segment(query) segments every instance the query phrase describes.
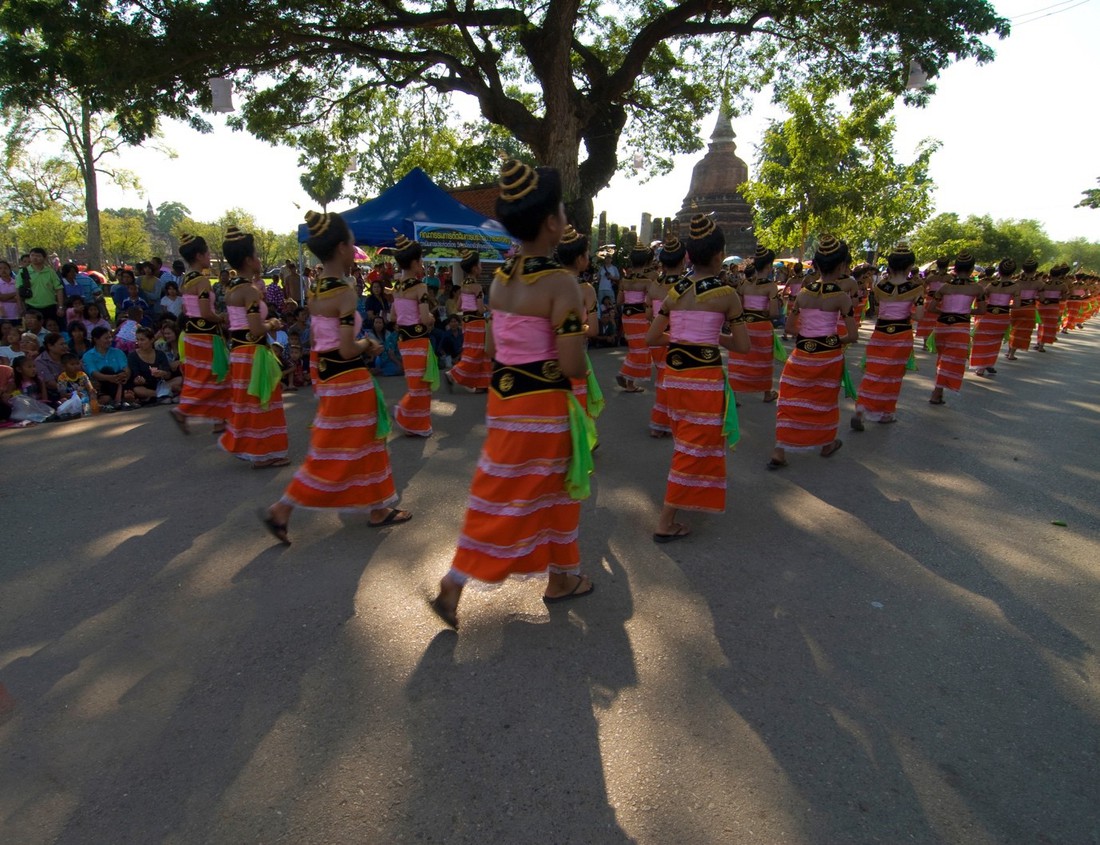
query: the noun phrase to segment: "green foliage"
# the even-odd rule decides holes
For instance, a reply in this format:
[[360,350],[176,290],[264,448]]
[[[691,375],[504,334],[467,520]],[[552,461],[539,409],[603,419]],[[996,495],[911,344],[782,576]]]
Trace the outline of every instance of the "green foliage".
[[893,95],[865,93],[852,98],[851,109],[843,114],[834,102],[836,89],[825,83],[816,83],[803,89],[784,86],[780,100],[790,115],[785,121],[773,121],[766,130],[757,154],[756,178],[742,185],[741,193],[753,206],[757,239],[775,249],[803,253],[812,234],[828,231],[846,239],[857,251],[865,242],[883,249],[913,230],[930,212],[933,185],[928,175],[928,163],[939,142],[924,141],[911,164],[901,164],[894,160],[893,139],[896,127],[893,118],[887,117],[894,104]]
[[190,209],[181,203],[174,201],[167,201],[160,204],[155,211],[158,230],[164,234],[169,234],[178,223],[190,215]]
[[[1100,188],[1090,188],[1082,192],[1084,198],[1074,207],[1083,207],[1095,209],[1100,208]],[[1100,178],[1096,181],[1100,184]]]
[[56,155],[44,157],[32,153],[29,149],[23,124],[16,118],[4,139],[3,152],[4,171],[0,179],[0,204],[21,218],[57,205],[69,212],[74,212],[84,204],[83,181],[79,171],[71,161]]
[[[2,47],[18,81],[8,86],[11,100],[29,105],[61,72],[82,95],[94,93],[93,110],[114,112],[127,142],[149,137],[159,114],[189,118],[204,127],[199,113],[211,105],[208,78],[231,75],[244,97],[244,123],[255,132],[264,110],[290,116],[267,127],[266,136],[298,143],[297,128],[310,124],[332,125],[329,149],[317,150],[309,138],[307,164],[357,146],[346,133],[372,137],[393,127],[377,125],[384,106],[370,93],[404,91],[470,95],[486,121],[505,130],[540,163],[559,167],[574,221],[586,228],[592,216],[591,199],[622,165],[620,152],[643,151],[652,173],[668,167],[672,154],[699,148],[693,123],[724,97],[733,103],[769,81],[796,82],[823,77],[851,90],[904,91],[907,63],[916,58],[933,75],[960,58],[987,61],[994,55],[982,36],[1008,34],[1008,24],[986,0],[936,0],[933,9],[902,0],[810,2],[794,0],[716,3],[711,0],[618,0],[613,5],[562,0],[514,0],[508,3],[426,4],[409,0],[363,3],[340,0],[320,4],[307,0],[147,0],[139,4],[52,0],[46,14],[40,0],[6,0],[0,12],[0,29],[13,35]],[[460,148],[485,140],[455,128]],[[908,100],[920,103],[932,90],[906,93]],[[443,134],[450,124],[437,120],[434,129]]]
[[144,224],[144,213],[139,211],[135,216],[134,209],[120,213],[106,210],[100,214],[101,233],[104,259],[108,265],[117,265],[145,260],[151,255],[153,249],[149,233]]
[[303,188],[313,201],[322,206],[322,210],[327,211],[327,206],[342,195],[344,187],[344,181],[342,175],[331,168],[332,159],[320,161],[311,169],[300,176],[300,182]]
[[956,213],[943,213],[934,217],[918,229],[912,238],[911,244],[919,262],[924,263],[942,255],[952,256],[964,250],[971,252],[979,264],[992,263],[1010,256],[1020,263],[1027,258],[1035,258],[1041,265],[1054,260],[1056,252],[1054,243],[1044,230],[1041,223],[1035,220],[995,220],[988,215],[972,215],[963,220]]
[[65,256],[72,252],[84,239],[84,227],[80,222],[65,215],[63,211],[55,206],[34,213],[23,219],[15,228],[16,237],[24,250],[38,246]]
[[1100,273],[1100,242],[1091,242],[1082,237],[1071,240],[1057,243],[1054,248],[1053,262],[1065,262],[1072,267],[1076,265],[1078,269],[1088,270],[1094,273]]

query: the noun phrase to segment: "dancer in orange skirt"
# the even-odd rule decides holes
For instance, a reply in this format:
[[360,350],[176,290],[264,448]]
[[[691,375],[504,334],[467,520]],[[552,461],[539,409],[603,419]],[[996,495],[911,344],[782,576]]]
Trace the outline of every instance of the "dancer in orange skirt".
[[955,260],[952,276],[934,294],[939,315],[935,329],[935,342],[937,350],[937,364],[935,384],[929,402],[934,405],[945,405],[943,394],[945,389],[957,392],[961,390],[969,351],[971,312],[985,313],[984,288],[970,277],[976,261],[965,251],[958,254]]
[[986,378],[996,375],[996,365],[1004,338],[1011,324],[1011,303],[1020,297],[1020,284],[1012,277],[1016,270],[1016,262],[1009,257],[1000,262],[997,268],[998,275],[984,285],[987,305],[985,313],[976,317],[969,364],[977,376]]
[[[646,301],[651,313],[656,314],[675,284],[683,278],[687,256],[686,249],[676,234],[669,234],[663,242],[657,254],[662,273],[652,281],[646,296]],[[650,344],[650,356],[656,368],[655,385],[655,399],[650,416],[649,432],[652,438],[672,437],[671,422],[668,413],[668,401],[665,380],[667,373],[666,358],[667,346]]]
[[1072,330],[1080,328],[1087,318],[1088,301],[1087,278],[1084,274],[1076,274],[1069,284],[1069,290],[1066,302],[1066,314],[1062,324],[1062,333],[1067,334]]
[[1037,272],[1038,263],[1035,259],[1030,258],[1023,261],[1021,274],[1017,280],[1019,290],[1016,302],[1010,313],[1011,330],[1006,360],[1017,360],[1016,352],[1029,350],[1036,323],[1036,302],[1043,283]]
[[746,279],[739,289],[744,312],[744,320],[750,339],[750,348],[746,353],[730,352],[728,363],[730,388],[735,392],[763,392],[763,403],[774,402],[779,395],[774,389],[775,336],[772,320],[779,315],[779,288],[770,278],[775,252],[758,244],[751,266],[746,267]]
[[[495,362],[487,406],[487,434],[472,484],[465,517],[451,568],[442,579],[431,609],[448,625],[458,628],[457,610],[463,587],[471,579],[493,583],[512,577],[548,575],[543,600],[549,604],[587,596],[594,590],[590,578],[579,573],[578,524],[582,489],[566,489],[571,479],[587,487],[587,472],[580,479],[570,472],[571,461],[592,462],[584,436],[583,414],[570,391],[569,379],[584,376],[583,302],[575,278],[550,256],[566,228],[560,176],[555,169],[530,167],[512,159],[504,164],[496,216],[521,244],[519,256],[508,260],[496,274],[489,294],[494,313],[490,348]],[[580,452],[574,452],[574,439],[580,439]]]
[[460,292],[460,305],[463,323],[463,344],[461,358],[445,375],[450,385],[458,384],[471,391],[486,393],[489,386],[492,364],[486,353],[486,324],[482,285],[479,279],[481,267],[479,254],[472,250],[463,250],[459,264],[462,276]]
[[[794,349],[784,366],[780,381],[776,418],[775,445],[766,468],[776,470],[787,466],[786,450],[804,451],[819,448],[822,458],[831,456],[844,445],[837,437],[839,422],[839,395],[844,373],[844,346],[857,337],[853,301],[841,286],[841,280],[849,276],[850,254],[846,243],[825,233],[820,239],[812,264],[821,274],[819,280],[805,283],[795,303],[799,324],[799,332]],[[845,340],[841,339],[837,332],[838,313],[844,318]]]
[[169,412],[184,435],[189,433],[189,417],[214,421],[214,433],[222,433],[230,411],[231,384],[226,378],[229,368],[228,353],[220,330],[226,318],[214,311],[212,288],[207,274],[210,266],[210,250],[203,238],[184,233],[180,238],[180,255],[189,267],[180,285],[186,316],[184,323],[182,360],[184,377],[178,405]]
[[1040,352],[1045,352],[1045,345],[1057,343],[1057,333],[1061,318],[1062,309],[1068,289],[1067,277],[1070,267],[1063,262],[1051,268],[1048,280],[1044,283],[1039,292],[1038,312],[1040,321],[1038,341],[1034,349]]
[[915,312],[918,321],[923,309],[924,285],[918,274],[914,271],[915,258],[907,243],[902,242],[887,256],[888,274],[874,285],[873,291],[878,307],[877,319],[866,349],[866,366],[859,387],[855,414],[850,421],[851,429],[864,431],[864,418],[883,424],[896,422],[896,408],[904,375],[913,351],[914,341],[912,320]]
[[384,403],[363,357],[381,353],[381,345],[370,339],[355,340],[362,321],[356,307],[358,299],[354,284],[343,279],[354,268],[355,241],[344,219],[336,214],[310,212],[305,216],[309,232],[307,247],[324,265],[311,286],[309,304],[311,320],[311,369],[313,388],[318,400],[307,456],[280,500],[261,513],[261,519],[278,541],[289,545],[288,522],[295,507],[368,512],[370,527],[380,527],[407,522],[413,514],[395,507],[397,498],[385,439],[389,426]]
[[398,329],[399,347],[407,388],[406,392],[395,409],[394,421],[406,436],[430,437],[433,432],[431,422],[431,393],[438,385],[438,363],[430,342],[429,335],[434,322],[430,307],[427,287],[423,281],[422,249],[418,242],[409,240],[404,234],[396,233],[394,256],[401,273],[395,283],[394,307]]
[[916,342],[920,345],[926,345],[927,338],[932,335],[939,315],[938,306],[934,296],[941,286],[951,279],[951,275],[948,270],[951,262],[949,256],[941,256],[936,259],[936,267],[924,278],[925,290],[925,308],[923,316],[918,322],[916,330]]
[[649,321],[645,302],[646,292],[655,276],[652,267],[654,256],[653,250],[645,244],[636,243],[629,254],[629,268],[625,271],[619,288],[618,303],[621,309],[623,331],[628,347],[628,352],[616,378],[617,383],[628,393],[640,393],[644,390],[636,383],[648,381],[651,375],[652,366],[645,337]]
[[248,281],[262,273],[262,265],[256,255],[253,235],[241,232],[237,227],[229,227],[222,245],[222,254],[239,275],[229,285],[226,300],[230,334],[231,412],[218,444],[226,451],[251,464],[254,469],[289,465],[287,427],[282,401],[282,365],[268,346],[268,333],[282,328],[281,320],[267,317],[267,306],[258,290]]
[[[590,265],[588,238],[580,235],[571,225],[567,225],[555,251],[556,260],[567,270],[575,274],[584,304],[585,337],[590,338],[598,336],[598,309],[596,301],[596,291],[587,278]],[[570,380],[572,392],[594,425],[604,407],[604,398],[599,385],[595,379],[590,359],[585,352],[585,377]]]
[[[680,510],[720,513],[725,511],[727,482],[726,451],[737,440],[736,405],[722,363],[721,346],[740,353],[749,350],[750,342],[737,292],[717,278],[723,267],[725,240],[723,232],[708,215],[699,214],[692,216],[686,247],[694,272],[675,282],[646,335],[649,343],[667,345],[665,382],[674,446],[663,505],[653,539],[660,544],[675,541],[691,534],[688,527],[676,519]],[[721,332],[727,322],[732,327],[729,335]]]

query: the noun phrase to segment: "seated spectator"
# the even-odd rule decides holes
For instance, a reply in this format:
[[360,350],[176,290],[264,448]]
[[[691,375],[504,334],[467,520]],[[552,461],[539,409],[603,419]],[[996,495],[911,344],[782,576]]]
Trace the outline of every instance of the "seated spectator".
[[0,258],[0,322],[17,322],[21,320],[23,309],[23,304],[18,292],[19,286],[14,277],[10,263]]
[[70,324],[67,329],[68,333],[68,339],[69,351],[80,357],[91,348],[90,340],[87,328],[84,322],[76,321]]
[[12,367],[14,374],[14,392],[42,402],[46,402],[46,389],[36,370],[35,360],[25,356],[20,356],[14,360]]
[[383,351],[374,359],[371,370],[375,375],[390,376],[403,375],[403,369],[398,342],[398,335],[393,323],[388,323],[377,316],[368,335],[382,345]]
[[160,261],[157,259],[139,266],[141,277],[137,280],[138,288],[138,294],[146,310],[154,312],[162,297],[163,293],[164,282],[161,277]]
[[303,349],[298,335],[291,331],[289,335],[289,368],[284,368],[284,375],[283,380],[286,390],[294,391],[309,384],[309,377],[306,359],[303,353]]
[[63,369],[61,359],[63,355],[69,352],[67,343],[59,333],[52,332],[47,335],[41,352],[34,361],[36,370],[45,388],[48,401],[56,403],[58,400],[58,390],[57,379]]
[[610,296],[604,296],[600,306],[599,323],[599,331],[596,341],[599,345],[618,346],[620,338],[620,333],[618,321],[618,309]]
[[116,275],[117,283],[111,287],[110,295],[115,304],[116,315],[118,313],[123,301],[126,299],[129,285],[135,283],[136,279],[133,270],[124,267],[118,270]]
[[23,324],[24,332],[34,334],[40,343],[44,340],[45,336],[48,332],[44,329],[42,313],[33,309],[27,309],[24,314],[23,319]]
[[20,347],[20,338],[22,333],[19,327],[13,324],[3,324],[0,339],[3,343],[0,346],[0,362],[10,366],[12,361],[16,358],[24,354]]
[[10,401],[11,396],[15,392],[14,381],[14,371],[11,366],[4,364],[0,364],[0,421],[5,421],[10,419],[12,412],[12,407]]
[[101,306],[96,303],[89,303],[85,305],[85,315],[83,322],[89,335],[96,328],[101,327],[111,329],[110,323],[104,317]]
[[385,321],[389,315],[390,306],[384,292],[383,286],[380,280],[371,278],[369,292],[364,302],[364,310],[371,323],[375,317],[382,317]]
[[164,294],[160,301],[160,306],[162,313],[172,314],[177,319],[182,317],[184,309],[184,302],[179,290],[178,284],[174,281],[170,281],[165,283],[163,292]]
[[81,321],[85,319],[85,301],[81,295],[76,295],[69,298],[66,303],[65,316],[66,325],[70,324],[75,321]]
[[[121,323],[125,318],[129,317],[130,310],[135,308],[144,313],[147,308],[146,304],[141,296],[136,282],[132,282],[127,285],[127,295],[123,300],[116,312],[116,324]],[[137,322],[141,323],[142,319],[139,317]]]
[[452,316],[446,322],[445,330],[439,344],[440,352],[440,368],[449,369],[461,358],[463,344],[463,333],[458,317]]
[[288,333],[296,333],[299,337],[300,342],[305,358],[308,359],[311,346],[311,338],[308,307],[302,306],[295,310],[293,322],[288,326]]
[[98,394],[98,400],[104,411],[111,412],[119,408],[126,409],[137,406],[132,404],[133,394],[125,389],[130,376],[125,352],[111,346],[112,335],[109,329],[98,327],[92,333],[93,348],[86,353],[82,360],[84,370],[92,379]]
[[[173,385],[172,373],[165,353],[155,348],[153,330],[141,326],[136,333],[136,348],[128,354],[128,366],[131,374],[127,387],[132,391],[139,404],[146,405],[171,403],[172,397],[178,394],[182,384],[182,377],[176,376]],[[161,391],[161,397],[156,394],[161,381],[171,390],[170,394]]]
[[79,296],[83,295],[85,288],[78,282],[78,266],[74,263],[66,263],[61,267],[60,274],[64,295],[67,300],[75,296]]
[[141,321],[144,315],[142,309],[136,306],[129,309],[125,317],[120,323],[115,333],[115,346],[127,354],[133,351],[136,347],[137,333],[138,329],[143,328]]
[[69,352],[62,356],[63,371],[58,378],[59,401],[63,403],[74,395],[78,396],[83,408],[82,414],[86,416],[99,411],[99,406],[96,399],[94,387],[89,377],[83,370],[80,359],[76,354]]
[[44,323],[44,328],[47,334],[54,333],[60,334],[65,339],[66,343],[70,340],[70,338],[67,332],[62,330],[58,320],[53,318],[47,318]]

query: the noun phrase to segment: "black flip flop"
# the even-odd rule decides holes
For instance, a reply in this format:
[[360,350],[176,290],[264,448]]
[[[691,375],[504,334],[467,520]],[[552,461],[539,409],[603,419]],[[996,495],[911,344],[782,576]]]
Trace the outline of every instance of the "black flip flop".
[[290,545],[291,543],[288,534],[288,524],[278,522],[271,516],[270,512],[264,509],[260,509],[258,516],[272,535],[284,545]]
[[776,470],[784,468],[788,466],[787,460],[780,461],[773,458],[767,462],[766,467],[769,470]]
[[391,508],[389,514],[382,520],[378,522],[372,522],[368,521],[368,525],[373,528],[378,528],[390,525],[397,525],[410,521],[413,515],[411,512],[401,510],[397,508]]
[[668,534],[656,532],[652,535],[653,541],[657,543],[663,544],[671,542],[690,536],[691,533],[683,524],[675,523],[677,530]]
[[[572,591],[566,594],[560,596],[552,597],[543,596],[542,599],[545,604],[553,604],[581,598],[589,595],[594,592],[595,586],[591,581],[584,576],[577,575],[577,583]],[[589,584],[589,589],[583,592],[576,592],[585,583]]]
[[843,446],[843,441],[836,439],[831,445],[832,447],[829,452],[821,452],[821,457],[825,458],[829,458],[836,454]]

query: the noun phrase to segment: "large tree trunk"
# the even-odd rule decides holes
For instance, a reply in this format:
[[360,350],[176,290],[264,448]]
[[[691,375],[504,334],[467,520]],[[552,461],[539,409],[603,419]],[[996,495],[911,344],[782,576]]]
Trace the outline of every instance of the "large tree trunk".
[[87,225],[86,241],[88,254],[87,265],[90,269],[103,269],[101,231],[98,204],[97,176],[91,134],[91,115],[86,105],[81,103],[81,168],[84,178]]

